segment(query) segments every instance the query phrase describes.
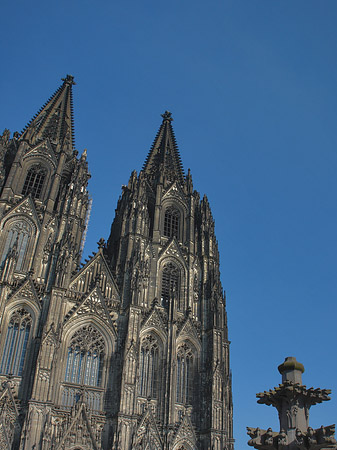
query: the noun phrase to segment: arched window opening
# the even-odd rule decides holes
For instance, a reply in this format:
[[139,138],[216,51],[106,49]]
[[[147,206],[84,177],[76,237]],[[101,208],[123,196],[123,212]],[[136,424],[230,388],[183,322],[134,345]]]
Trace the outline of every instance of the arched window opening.
[[21,270],[22,268],[28,245],[32,231],[31,226],[27,222],[22,220],[14,223],[9,230],[8,233],[1,259],[1,265],[2,265],[9,251],[12,250],[13,246],[16,245],[17,254],[18,254],[16,266],[16,270]]
[[186,343],[179,347],[177,354],[177,373],[176,396],[176,401],[180,403],[186,404],[190,404],[192,400],[193,392],[193,387],[194,369],[193,364],[194,362],[193,353],[190,347]]
[[26,178],[23,187],[22,194],[25,195],[31,194],[33,198],[39,199],[41,195],[43,185],[46,175],[46,169],[39,165],[35,165],[28,170]]
[[32,318],[29,312],[27,312],[23,307],[15,311],[12,315],[9,322],[6,335],[0,369],[0,373],[8,375],[21,376],[23,371],[24,363],[30,332],[32,325]]
[[65,381],[76,384],[91,386],[100,386],[102,375],[103,358],[105,347],[104,339],[101,334],[94,328],[90,325],[88,325],[75,332],[71,340],[68,352],[65,376]]
[[139,394],[144,397],[157,398],[158,390],[158,384],[159,362],[159,348],[157,339],[151,335],[147,335],[143,340],[141,344],[140,365],[140,371]]
[[174,237],[178,238],[179,236],[179,224],[180,214],[178,210],[176,208],[172,207],[168,207],[165,212],[164,221],[164,236],[169,237]]
[[170,297],[173,295],[177,302],[178,308],[180,310],[180,271],[173,263],[169,263],[165,265],[162,273],[161,294],[161,298],[162,306],[168,307]]

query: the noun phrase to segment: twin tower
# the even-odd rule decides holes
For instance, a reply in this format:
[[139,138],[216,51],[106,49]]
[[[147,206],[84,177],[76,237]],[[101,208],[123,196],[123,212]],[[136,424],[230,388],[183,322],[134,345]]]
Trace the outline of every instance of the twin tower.
[[85,150],[80,157],[74,147],[72,100],[73,77],[68,75],[59,88],[20,134],[5,130],[0,138],[0,449],[42,450],[233,450],[231,380],[225,299],[220,280],[218,247],[214,232],[214,222],[207,198],[201,199],[194,189],[190,172],[184,174],[173,130],[171,113],[165,111],[162,122],[140,174],[133,172],[119,199],[109,239],[99,241],[97,251],[83,267],[80,263],[90,206],[87,185],[90,178]]

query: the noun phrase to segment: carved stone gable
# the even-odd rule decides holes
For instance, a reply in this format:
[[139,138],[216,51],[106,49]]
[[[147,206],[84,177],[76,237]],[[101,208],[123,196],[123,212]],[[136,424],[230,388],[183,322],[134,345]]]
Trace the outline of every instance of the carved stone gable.
[[81,316],[85,315],[89,316],[94,315],[105,321],[113,330],[116,335],[116,326],[115,322],[117,317],[117,312],[108,307],[107,303],[102,294],[100,288],[96,286],[85,299],[81,301],[78,305],[73,307],[65,317],[65,323],[71,318],[75,316]]
[[151,449],[158,450],[162,449],[162,443],[159,432],[150,407],[145,411],[137,430],[135,443],[134,446],[135,449]]
[[166,325],[163,320],[157,308],[154,308],[153,310],[148,317],[146,317],[142,325],[142,329],[150,328],[152,327],[155,329],[163,331],[166,333]]
[[11,296],[8,298],[8,302],[12,302],[13,300],[22,299],[26,299],[33,302],[41,309],[41,300],[38,295],[34,286],[33,280],[29,279],[28,279],[20,286],[16,290],[12,292]]
[[182,324],[182,325],[181,329],[178,331],[177,336],[181,337],[185,336],[190,337],[192,336],[195,337],[199,342],[200,338],[200,333],[196,326],[194,324],[190,317]]
[[56,169],[57,161],[57,159],[54,152],[52,147],[49,141],[49,139],[47,139],[41,143],[27,152],[24,157],[25,160],[29,157],[34,157],[38,156],[43,158],[49,160]]
[[56,332],[55,331],[54,327],[54,323],[52,323],[49,328],[43,335],[41,344],[44,345],[58,345],[58,337]]
[[120,297],[117,286],[115,282],[101,250],[74,276],[74,277],[71,281],[69,287],[71,291],[85,293],[90,291],[95,283],[98,283],[105,298],[111,300],[111,305],[120,301]]
[[[96,441],[93,428],[90,422],[91,422],[87,414],[85,404],[81,403],[80,405],[76,405],[73,407],[72,416],[69,417],[68,421],[65,425],[66,430],[60,442],[55,446],[55,450],[66,450],[72,448],[76,448],[77,444],[82,450],[98,450],[101,448],[100,444]],[[97,431],[101,433],[103,427],[99,425],[97,426],[101,429]]]
[[184,207],[185,205],[185,196],[181,188],[177,182],[176,180],[168,189],[163,196],[163,200],[167,198],[174,198],[183,203]]
[[161,258],[165,257],[170,256],[174,257],[186,263],[185,255],[183,253],[176,239],[172,238],[169,242],[166,247],[161,250],[159,257]]
[[14,399],[10,385],[10,383],[6,382],[2,384],[2,391],[0,395],[0,449],[10,449],[13,441],[15,428],[17,423],[17,420],[19,415],[16,403]]
[[193,426],[189,415],[185,413],[177,430],[172,439],[172,443],[171,444],[172,448],[177,445],[186,443],[192,448],[196,448],[196,443],[197,441]]
[[4,218],[6,220],[13,215],[17,215],[21,214],[29,217],[36,225],[39,230],[40,228],[40,221],[33,201],[30,195],[24,199],[20,202],[13,208],[7,212]]

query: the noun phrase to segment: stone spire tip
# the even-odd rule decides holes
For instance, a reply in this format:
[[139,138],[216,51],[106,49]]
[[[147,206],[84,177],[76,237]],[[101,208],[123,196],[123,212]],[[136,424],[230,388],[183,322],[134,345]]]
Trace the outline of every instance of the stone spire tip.
[[67,84],[72,85],[76,85],[75,81],[74,80],[74,76],[73,76],[69,74],[67,74],[66,77],[61,79],[63,81]]
[[163,124],[165,121],[169,121],[169,122],[173,121],[172,114],[171,112],[167,111],[165,111],[161,116],[163,119]]

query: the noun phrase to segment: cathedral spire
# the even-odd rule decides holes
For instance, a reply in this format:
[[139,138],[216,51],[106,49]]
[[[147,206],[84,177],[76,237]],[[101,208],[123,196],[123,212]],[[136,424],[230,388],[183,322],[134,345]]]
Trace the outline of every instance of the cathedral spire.
[[59,146],[65,147],[72,151],[74,146],[73,118],[72,93],[72,86],[75,84],[73,75],[67,75],[66,78],[62,78],[63,83],[38,112],[27,125],[20,136],[20,140],[28,141],[29,144],[34,145],[40,141],[49,138],[50,142]]
[[184,184],[184,173],[180,156],[171,122],[173,121],[172,115],[169,111],[165,111],[162,115],[163,120],[146,160],[143,167],[144,172],[148,175],[152,182],[157,181],[162,174],[168,182],[176,180],[181,184]]

